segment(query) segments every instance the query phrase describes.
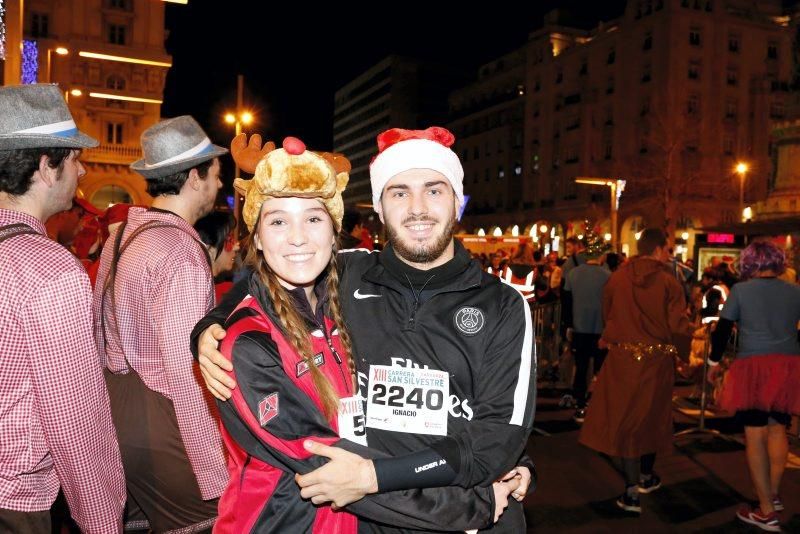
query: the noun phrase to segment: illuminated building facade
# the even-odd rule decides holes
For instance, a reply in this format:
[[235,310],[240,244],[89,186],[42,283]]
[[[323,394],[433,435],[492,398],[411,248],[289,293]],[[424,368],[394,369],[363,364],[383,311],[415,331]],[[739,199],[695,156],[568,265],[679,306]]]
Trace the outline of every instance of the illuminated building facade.
[[148,0],[72,0],[68,2],[56,0],[12,0],[5,5],[10,19],[19,20],[22,28],[22,47],[16,47],[8,31],[6,64],[18,62],[20,68],[4,68],[4,83],[56,83],[62,88],[78,127],[101,142],[98,148],[84,151],[82,158],[88,173],[81,183],[79,193],[101,209],[118,202],[149,204],[152,199],[145,191],[145,182],[139,175],[129,170],[128,165],[141,157],[139,137],[144,130],[159,120],[166,75],[172,61],[164,47],[166,35],[164,25],[165,3]]

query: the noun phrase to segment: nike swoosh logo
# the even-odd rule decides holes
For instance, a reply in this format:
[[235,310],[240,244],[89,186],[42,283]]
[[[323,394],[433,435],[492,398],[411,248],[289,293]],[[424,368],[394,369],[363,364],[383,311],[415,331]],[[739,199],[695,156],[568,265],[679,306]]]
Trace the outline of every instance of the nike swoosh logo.
[[375,297],[378,298],[382,296],[378,294],[361,294],[359,289],[358,289],[354,292],[353,296],[357,299],[366,299],[371,297]]

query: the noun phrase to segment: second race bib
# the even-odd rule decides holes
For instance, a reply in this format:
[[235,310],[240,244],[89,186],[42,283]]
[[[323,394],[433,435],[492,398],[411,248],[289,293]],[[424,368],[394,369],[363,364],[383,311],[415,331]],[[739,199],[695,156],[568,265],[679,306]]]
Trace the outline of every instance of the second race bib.
[[341,438],[366,446],[367,444],[365,424],[362,397],[354,396],[340,399],[338,417],[338,433]]

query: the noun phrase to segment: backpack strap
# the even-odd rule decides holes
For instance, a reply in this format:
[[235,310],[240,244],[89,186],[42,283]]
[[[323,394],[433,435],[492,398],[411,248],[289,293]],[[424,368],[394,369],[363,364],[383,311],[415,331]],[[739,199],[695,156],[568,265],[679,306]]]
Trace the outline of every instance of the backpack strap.
[[[210,271],[212,270],[212,261],[207,248],[203,243],[180,227],[173,224],[156,221],[149,221],[143,224],[134,230],[122,244],[122,237],[128,221],[124,221],[120,226],[117,231],[114,242],[111,263],[103,288],[103,292],[101,300],[101,331],[103,335],[105,346],[108,343],[105,337],[105,315],[104,310],[106,298],[106,292],[110,290],[110,294],[112,313],[116,312],[115,291],[115,284],[119,261],[122,255],[127,249],[135,238],[145,231],[158,228],[174,228],[190,236],[200,247],[203,252]],[[132,368],[126,357],[123,353],[127,367]],[[119,336],[118,323],[116,323],[117,333]],[[214,290],[213,283],[211,289],[212,295]]]
[[7,225],[0,227],[0,243],[6,240],[20,235],[33,234],[41,234],[25,223],[16,223],[14,224]]

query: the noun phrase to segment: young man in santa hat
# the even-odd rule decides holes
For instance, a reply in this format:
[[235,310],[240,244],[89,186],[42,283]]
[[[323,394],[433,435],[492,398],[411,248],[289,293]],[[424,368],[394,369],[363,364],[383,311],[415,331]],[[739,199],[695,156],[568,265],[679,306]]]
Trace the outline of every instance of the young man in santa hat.
[[[336,448],[308,442],[309,451],[332,458],[324,467],[297,478],[304,497],[343,506],[371,493],[423,487],[460,486],[466,488],[491,484],[517,464],[532,428],[535,403],[535,357],[528,304],[517,291],[483,272],[453,235],[459,207],[463,204],[463,168],[451,148],[455,137],[446,129],[434,127],[421,131],[391,129],[378,136],[379,152],[370,167],[374,209],[386,226],[389,243],[382,253],[350,252],[341,254],[340,297],[351,333],[365,413],[360,418],[368,445],[396,456],[390,459],[367,460]],[[201,366],[209,388],[219,399],[228,399],[233,382],[218,366],[229,369],[229,363],[217,352],[217,342],[225,335],[220,325],[246,290],[244,286],[231,290],[231,296],[199,323],[193,333],[193,350],[199,348]],[[521,503],[513,500],[492,531],[523,532],[525,523]],[[530,473],[517,467],[526,478],[513,495],[521,501],[527,491]],[[372,531],[400,532],[389,526],[370,524]],[[445,508],[459,503],[438,503]]]

